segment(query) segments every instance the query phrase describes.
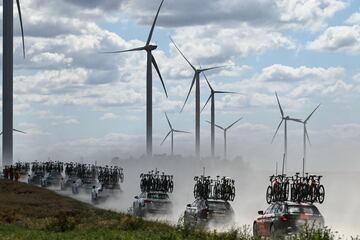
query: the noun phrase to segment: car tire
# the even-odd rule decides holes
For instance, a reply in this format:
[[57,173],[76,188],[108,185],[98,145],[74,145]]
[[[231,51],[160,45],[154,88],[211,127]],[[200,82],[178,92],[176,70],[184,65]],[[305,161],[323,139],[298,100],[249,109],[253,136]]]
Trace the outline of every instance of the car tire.
[[270,229],[270,237],[276,237],[277,232],[276,231],[274,225],[275,224],[271,224]]

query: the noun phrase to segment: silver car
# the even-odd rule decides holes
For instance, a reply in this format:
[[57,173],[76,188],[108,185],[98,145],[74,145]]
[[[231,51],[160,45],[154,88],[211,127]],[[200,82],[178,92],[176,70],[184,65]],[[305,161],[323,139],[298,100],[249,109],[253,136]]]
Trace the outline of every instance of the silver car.
[[135,196],[135,199],[133,203],[133,211],[134,215],[143,217],[147,215],[148,214],[154,214],[152,215],[161,214],[167,214],[171,213],[172,209],[172,204],[170,200],[170,198],[168,194],[163,192],[142,192],[139,196]]

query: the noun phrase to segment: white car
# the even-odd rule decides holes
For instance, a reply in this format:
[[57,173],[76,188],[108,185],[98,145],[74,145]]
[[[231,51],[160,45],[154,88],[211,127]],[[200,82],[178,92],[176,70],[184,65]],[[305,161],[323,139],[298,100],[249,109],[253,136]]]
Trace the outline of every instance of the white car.
[[96,184],[98,185],[93,185],[92,189],[91,190],[91,201],[93,204],[97,204],[105,201],[109,196],[109,195],[106,189],[105,190],[101,184]]

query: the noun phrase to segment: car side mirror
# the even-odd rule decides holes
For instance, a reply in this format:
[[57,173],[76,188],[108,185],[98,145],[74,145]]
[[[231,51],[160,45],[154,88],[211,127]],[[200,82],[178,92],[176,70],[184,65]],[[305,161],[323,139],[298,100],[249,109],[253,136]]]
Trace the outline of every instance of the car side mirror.
[[139,199],[139,197],[137,196],[134,197],[135,199]]
[[258,211],[259,216],[260,215],[263,215],[264,213],[264,211]]
[[191,207],[191,204],[188,204],[185,206],[190,207]]

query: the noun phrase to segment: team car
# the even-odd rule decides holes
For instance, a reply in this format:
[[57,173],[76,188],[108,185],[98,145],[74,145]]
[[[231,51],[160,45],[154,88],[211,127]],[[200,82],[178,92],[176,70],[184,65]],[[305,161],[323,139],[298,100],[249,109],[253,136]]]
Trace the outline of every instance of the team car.
[[200,199],[196,199],[192,204],[188,204],[184,213],[184,223],[188,225],[201,225],[205,226],[210,223],[216,225],[224,225],[231,224],[234,219],[234,212],[229,202],[228,201],[220,200],[206,199],[208,200]]
[[133,211],[134,215],[144,217],[147,215],[167,214],[171,213],[172,209],[172,203],[168,194],[164,192],[156,191],[151,191],[149,192],[142,192],[139,196],[135,196],[135,200],[133,202]]
[[256,236],[268,236],[281,235],[294,234],[299,232],[302,228],[306,226],[313,229],[318,229],[324,227],[324,218],[318,209],[315,205],[303,203],[285,202],[274,202],[268,207],[266,211],[258,211],[259,216],[256,219],[253,224],[253,234]]

